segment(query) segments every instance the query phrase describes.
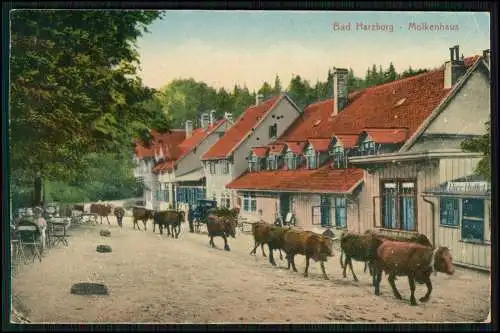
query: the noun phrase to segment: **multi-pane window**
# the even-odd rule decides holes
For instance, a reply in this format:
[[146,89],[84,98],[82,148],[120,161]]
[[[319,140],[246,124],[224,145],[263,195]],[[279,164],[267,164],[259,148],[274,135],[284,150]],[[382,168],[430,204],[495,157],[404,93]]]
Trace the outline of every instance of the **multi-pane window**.
[[285,163],[287,167],[288,170],[292,170],[296,169],[296,165],[297,159],[296,161],[296,156],[292,151],[288,151],[285,156]]
[[256,201],[256,197],[254,192],[245,192],[243,195],[243,210],[246,212],[255,212],[257,209]]
[[477,241],[482,242],[484,239],[484,199],[462,199],[462,228],[461,232],[463,240],[472,241]]
[[275,155],[271,155],[267,157],[267,162],[268,170],[276,170],[277,168],[277,156]]
[[361,155],[375,155],[375,142],[371,140],[365,140],[359,144],[358,150]]
[[269,126],[269,137],[270,139],[278,137],[277,136],[277,124],[274,124]]
[[309,169],[315,169],[317,166],[317,158],[316,153],[313,148],[312,146],[311,146],[307,148],[305,153],[306,163],[306,167]]
[[416,231],[416,190],[414,181],[405,181],[396,180],[392,181],[384,181],[381,188],[382,222],[382,228],[405,230],[410,231]]
[[345,228],[347,225],[346,203],[346,199],[342,197],[335,197],[334,201],[335,203],[335,226],[338,228]]
[[454,198],[440,198],[440,225],[450,227],[458,227],[459,223],[459,200]]
[[221,197],[221,207],[230,208],[230,194],[228,193],[223,193]]
[[346,166],[346,160],[344,148],[341,146],[335,146],[330,149],[329,153],[332,159],[332,166],[335,168],[345,168]]
[[211,175],[215,175],[216,171],[216,165],[214,161],[210,161],[209,163],[209,167],[210,173]]
[[229,173],[229,169],[230,165],[229,161],[225,160],[223,162],[223,174],[227,174]]

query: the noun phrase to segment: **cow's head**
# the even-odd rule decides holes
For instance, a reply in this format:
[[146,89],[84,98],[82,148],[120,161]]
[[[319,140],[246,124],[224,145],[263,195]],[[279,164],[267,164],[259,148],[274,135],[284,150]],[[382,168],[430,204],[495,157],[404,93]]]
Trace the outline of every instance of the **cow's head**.
[[446,247],[439,247],[433,255],[434,255],[434,265],[433,269],[438,272],[441,272],[449,275],[453,275],[455,270],[454,267],[452,260],[452,256],[450,250]]
[[333,242],[331,238],[323,236],[318,238],[318,240],[316,244],[316,251],[317,258],[321,261],[326,261],[328,257],[334,256],[333,255]]

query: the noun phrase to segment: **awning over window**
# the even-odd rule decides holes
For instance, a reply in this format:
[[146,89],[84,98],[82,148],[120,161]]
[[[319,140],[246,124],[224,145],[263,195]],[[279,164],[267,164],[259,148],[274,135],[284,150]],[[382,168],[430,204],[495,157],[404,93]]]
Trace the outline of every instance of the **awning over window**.
[[198,181],[203,178],[205,177],[204,172],[202,168],[195,170],[176,177],[176,182],[194,181]]
[[445,182],[434,188],[430,188],[423,191],[424,196],[425,195],[457,197],[457,196],[464,197],[474,197],[489,198],[491,195],[491,184],[487,181],[482,176],[474,175],[464,177]]

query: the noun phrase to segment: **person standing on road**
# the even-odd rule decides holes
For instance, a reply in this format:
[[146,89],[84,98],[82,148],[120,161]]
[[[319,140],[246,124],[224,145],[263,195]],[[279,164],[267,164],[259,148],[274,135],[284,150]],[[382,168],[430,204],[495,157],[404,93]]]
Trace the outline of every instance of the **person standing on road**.
[[46,244],[46,235],[47,223],[45,219],[43,218],[42,214],[42,210],[40,207],[36,207],[34,210],[35,223],[37,224],[40,230],[41,239],[42,251],[42,253],[45,248]]
[[192,233],[194,233],[194,227],[193,223],[194,217],[194,210],[191,204],[189,204],[188,207],[188,212],[187,217],[189,225],[190,231]]

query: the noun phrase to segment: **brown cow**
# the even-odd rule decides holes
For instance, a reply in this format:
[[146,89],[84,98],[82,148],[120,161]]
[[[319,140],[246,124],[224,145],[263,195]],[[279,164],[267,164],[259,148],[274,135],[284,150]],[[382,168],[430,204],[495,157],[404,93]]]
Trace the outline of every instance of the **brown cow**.
[[[340,245],[341,247],[340,264],[343,269],[343,277],[346,278],[346,270],[348,264],[355,281],[357,282],[358,279],[353,270],[352,263],[352,259],[359,261],[365,261],[365,269],[367,264],[371,267],[371,263],[373,256],[373,251],[376,250],[374,242],[376,241],[373,234],[367,233],[363,234],[351,233],[345,233],[341,235]],[[345,254],[345,263],[342,259]],[[371,268],[370,269],[371,274]]]
[[290,265],[292,265],[294,271],[297,272],[294,261],[294,256],[297,254],[305,255],[306,259],[306,265],[304,275],[306,277],[308,276],[309,260],[311,258],[315,261],[320,261],[322,271],[324,279],[329,279],[325,272],[324,263],[329,256],[333,256],[333,250],[332,252],[333,243],[331,238],[314,233],[310,231],[300,231],[291,229],[284,234],[284,249],[286,253],[288,262],[288,269],[290,269]]
[[424,297],[420,298],[420,302],[428,302],[432,289],[432,284],[430,278],[432,272],[441,272],[450,275],[454,274],[454,268],[450,251],[447,247],[443,247],[433,248],[414,243],[410,243],[386,240],[380,240],[381,242],[377,249],[375,258],[373,262],[373,282],[375,295],[380,295],[379,290],[382,272],[385,271],[388,275],[388,280],[392,288],[394,295],[397,299],[403,299],[396,287],[395,282],[396,276],[408,276],[409,285],[411,290],[410,305],[417,305],[414,293],[415,291],[415,281],[421,284],[425,283],[427,287],[427,292]]
[[224,241],[224,248],[226,251],[230,251],[227,241],[228,236],[235,238],[236,230],[236,222],[230,218],[218,216],[217,215],[209,214],[207,221],[207,227],[208,235],[210,238],[209,244],[213,247],[215,247],[213,240],[213,238],[218,236],[223,237]]
[[[375,230],[370,229],[365,231],[365,234],[371,234],[376,236],[384,240],[400,241],[407,242],[412,242],[420,244],[424,246],[428,246],[433,247],[433,245],[425,235],[418,233],[412,234],[408,237],[392,235],[392,236],[385,235],[380,233]],[[366,273],[367,269],[369,266],[369,261],[365,261],[364,273]],[[372,273],[370,267],[370,275]],[[352,272],[352,267],[351,270]]]
[[105,216],[108,222],[108,226],[110,223],[109,218],[108,216],[112,213],[113,209],[112,205],[106,204],[96,203],[98,204],[91,204],[90,209],[90,213],[95,214],[100,217],[100,224],[102,224],[102,218]]
[[289,228],[286,228],[273,225],[269,228],[268,239],[267,243],[269,250],[269,260],[272,265],[276,267],[276,264],[273,255],[273,250],[278,249],[280,253],[280,259],[283,260],[281,250],[284,250],[285,246],[284,247],[285,241],[285,234],[289,231],[293,229]]
[[[264,248],[264,244],[268,244],[269,236],[270,229],[275,226],[262,221],[258,222],[252,224],[252,234],[254,238],[254,247],[250,254],[256,254],[256,250],[259,245],[261,246],[261,251],[263,256],[266,257],[266,254]],[[283,259],[281,251],[281,248],[278,247],[280,254],[280,259]]]
[[114,214],[117,219],[117,222],[120,227],[122,227],[122,223],[124,215],[125,215],[125,209],[122,207],[118,207],[114,208]]
[[[153,226],[153,233],[155,230],[155,224],[158,224],[160,232],[162,235],[164,226],[167,230],[167,235],[173,237],[178,238],[181,228],[181,223],[185,221],[185,211],[166,210],[168,211],[160,211],[154,213]],[[170,230],[170,226],[172,226],[172,233]]]
[[144,225],[144,230],[147,231],[147,222],[150,218],[154,220],[154,211],[152,210],[147,209],[143,207],[133,207],[133,229],[135,230],[136,224],[139,231],[140,229],[141,231],[138,221],[142,221]]

